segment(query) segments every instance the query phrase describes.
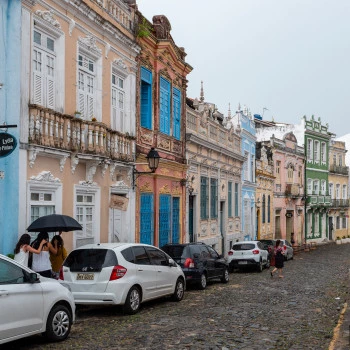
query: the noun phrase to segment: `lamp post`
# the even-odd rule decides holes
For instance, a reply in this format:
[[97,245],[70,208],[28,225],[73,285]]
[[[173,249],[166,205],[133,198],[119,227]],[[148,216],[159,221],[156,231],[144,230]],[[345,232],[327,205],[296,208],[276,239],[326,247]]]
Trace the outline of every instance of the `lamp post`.
[[151,170],[149,171],[137,171],[135,166],[134,164],[133,173],[133,180],[132,185],[134,190],[135,186],[136,180],[140,175],[145,174],[155,173],[158,167],[160,157],[157,151],[156,151],[153,146],[146,157],[148,162],[148,165]]

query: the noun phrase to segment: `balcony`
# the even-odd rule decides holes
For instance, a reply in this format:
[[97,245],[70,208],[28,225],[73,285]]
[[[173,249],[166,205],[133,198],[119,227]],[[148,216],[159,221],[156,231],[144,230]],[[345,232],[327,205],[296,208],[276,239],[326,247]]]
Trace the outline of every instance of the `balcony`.
[[349,173],[349,167],[345,166],[339,166],[332,164],[334,165],[330,165],[329,171],[332,173],[340,174],[344,175],[348,175]]
[[89,121],[63,114],[35,105],[29,105],[29,136],[28,143],[31,145],[37,145],[77,153],[88,154],[108,158],[112,160],[128,162],[134,162],[135,158],[135,137],[130,136],[108,128],[104,123]]
[[331,206],[336,208],[339,207],[349,207],[349,199],[332,199],[331,202]]
[[296,197],[300,195],[299,185],[297,184],[286,184],[285,193],[286,196]]

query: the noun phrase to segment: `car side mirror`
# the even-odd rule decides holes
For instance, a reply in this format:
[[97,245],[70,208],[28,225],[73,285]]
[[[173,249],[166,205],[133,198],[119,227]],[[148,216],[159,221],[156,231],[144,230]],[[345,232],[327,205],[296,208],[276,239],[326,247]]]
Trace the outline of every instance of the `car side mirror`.
[[33,272],[31,273],[27,273],[29,272],[24,271],[25,279],[26,282],[31,283],[36,283],[40,282],[40,280],[37,273]]
[[169,266],[174,267],[178,266],[177,265],[175,261],[171,258],[169,258]]

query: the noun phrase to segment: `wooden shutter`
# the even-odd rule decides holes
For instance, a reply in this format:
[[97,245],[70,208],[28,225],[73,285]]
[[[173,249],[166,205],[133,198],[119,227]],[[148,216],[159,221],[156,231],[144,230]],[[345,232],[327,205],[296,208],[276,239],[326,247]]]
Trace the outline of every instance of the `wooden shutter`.
[[169,243],[170,232],[171,228],[171,196],[169,195],[161,194],[159,197],[159,247],[161,247],[166,244]]
[[180,198],[178,197],[173,197],[172,204],[172,243],[179,243],[180,222]]
[[113,129],[116,130],[118,129],[117,118],[117,90],[114,88],[112,88],[112,119],[111,124]]
[[152,130],[152,72],[142,67],[141,68],[141,101],[140,105],[141,109],[140,113],[141,117],[141,126]]
[[153,200],[153,194],[142,193],[140,199],[140,243],[153,244],[153,234],[154,226],[153,219],[154,215]]
[[160,131],[165,134],[170,135],[170,84],[168,81],[161,77],[160,80]]
[[181,91],[175,88],[173,90],[173,135],[176,139],[180,140],[181,130]]
[[49,108],[54,109],[55,107],[55,59],[54,57],[50,55],[46,55],[46,64],[47,68],[46,85],[47,83],[46,90],[46,106]]
[[42,59],[42,55],[43,55],[42,51],[38,50],[39,49],[34,49],[34,51],[33,56],[34,54],[33,63],[33,102],[34,104],[43,105],[43,82],[42,63],[43,65]]

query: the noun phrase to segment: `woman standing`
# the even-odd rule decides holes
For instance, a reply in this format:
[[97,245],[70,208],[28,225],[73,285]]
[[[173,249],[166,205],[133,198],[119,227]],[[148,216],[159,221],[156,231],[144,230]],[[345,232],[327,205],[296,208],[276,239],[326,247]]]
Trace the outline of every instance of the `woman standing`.
[[51,244],[56,248],[57,252],[56,254],[55,254],[50,251],[50,259],[52,267],[53,274],[56,279],[58,279],[59,271],[64,261],[67,256],[67,252],[65,248],[64,247],[64,242],[61,236],[62,235],[56,235],[51,239]]
[[34,248],[30,246],[30,240],[31,238],[29,234],[25,233],[20,238],[17,244],[16,245],[14,252],[15,256],[14,255],[14,260],[28,267],[29,253],[39,254],[41,252],[43,245],[47,242],[44,240],[42,240],[39,245],[38,249],[34,249]]
[[42,248],[40,254],[33,255],[32,268],[33,271],[38,272],[41,276],[51,278],[52,276],[52,269],[50,259],[50,252],[56,254],[58,250],[53,246],[49,240],[48,232],[40,232],[37,237],[37,238],[32,244],[33,248],[37,249],[41,241],[45,239],[45,243]]
[[284,277],[282,274],[282,270],[284,266],[284,251],[280,240],[278,239],[276,242],[274,250],[275,260],[275,267],[270,273],[272,278],[274,273],[274,272],[278,270],[278,276],[279,278],[283,278]]

